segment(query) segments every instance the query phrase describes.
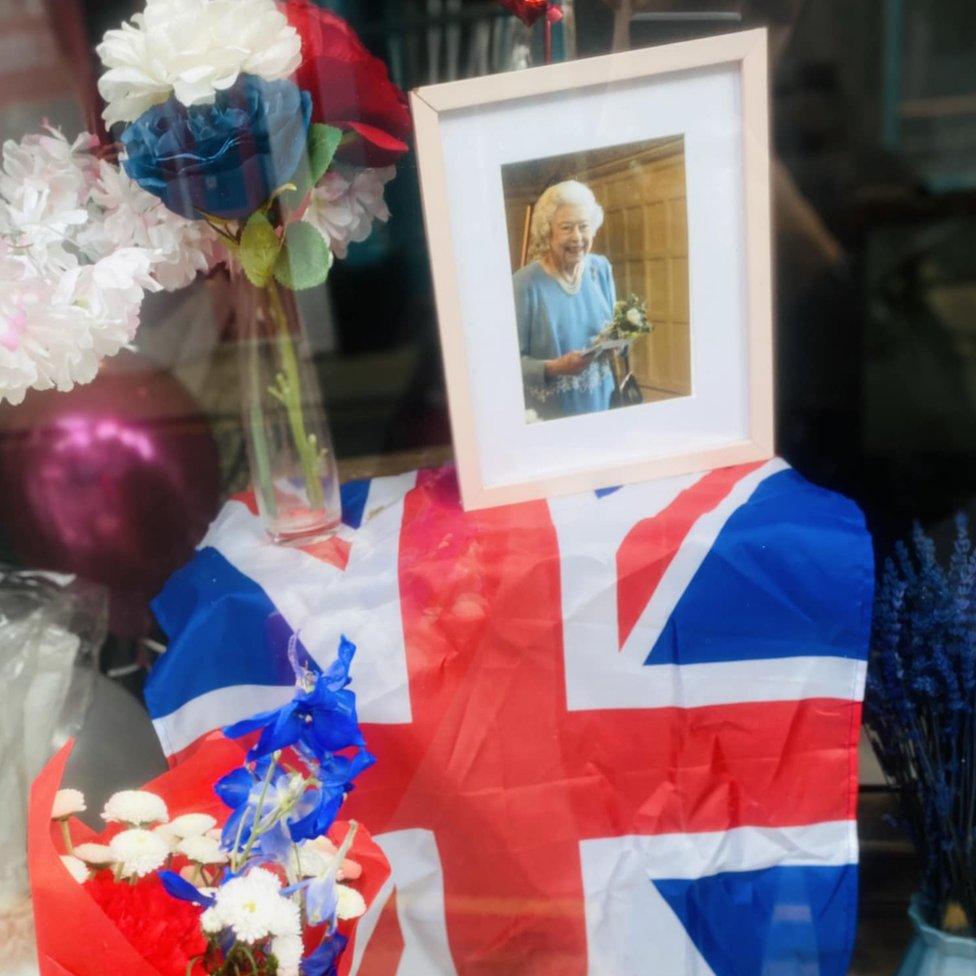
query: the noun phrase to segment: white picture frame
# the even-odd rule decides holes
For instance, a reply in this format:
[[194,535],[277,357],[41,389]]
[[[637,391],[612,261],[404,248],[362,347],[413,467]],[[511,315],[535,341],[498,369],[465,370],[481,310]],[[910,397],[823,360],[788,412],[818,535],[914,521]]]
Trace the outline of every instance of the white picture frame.
[[[464,507],[470,510],[767,459],[774,454],[770,193],[766,30],[747,31],[417,89],[411,93],[418,158],[458,476]],[[687,193],[687,263],[691,376],[690,392],[671,400],[528,423],[521,383],[501,169],[512,163],[678,135],[683,137]]]

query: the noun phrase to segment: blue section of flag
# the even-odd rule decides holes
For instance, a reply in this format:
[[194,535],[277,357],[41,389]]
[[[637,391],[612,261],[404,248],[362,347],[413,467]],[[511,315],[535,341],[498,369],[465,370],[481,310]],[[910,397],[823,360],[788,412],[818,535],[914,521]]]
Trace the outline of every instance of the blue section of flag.
[[835,866],[780,866],[757,871],[729,872],[693,880],[661,880],[653,882],[682,923],[694,945],[717,976],[842,976],[846,975],[857,910],[857,865]]
[[613,494],[620,490],[620,485],[596,489],[595,492],[596,498],[602,498]]
[[361,526],[370,489],[371,481],[368,479],[353,481],[342,484],[340,490],[343,522],[352,528],[357,529]]
[[747,503],[733,513],[676,605],[645,663],[651,666],[807,656],[865,657],[868,644],[874,556],[861,512],[853,502],[807,482],[793,470],[785,470],[763,480]]
[[290,630],[262,588],[236,568],[215,549],[206,547],[186,566],[172,576],[151,606],[164,631],[175,638],[151,671],[144,694],[152,719],[168,715],[198,696],[222,688],[238,685],[294,685],[294,674],[286,653]]

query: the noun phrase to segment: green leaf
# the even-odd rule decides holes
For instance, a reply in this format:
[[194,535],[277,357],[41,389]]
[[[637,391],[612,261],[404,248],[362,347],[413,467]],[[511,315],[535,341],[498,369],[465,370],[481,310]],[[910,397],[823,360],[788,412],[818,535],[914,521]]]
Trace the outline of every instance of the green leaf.
[[239,251],[239,258],[246,275],[255,286],[262,287],[269,281],[282,247],[282,243],[267,216],[262,212],[255,212],[248,220],[242,232]]
[[291,178],[292,188],[281,194],[281,199],[287,211],[293,213],[298,210],[313,187],[322,179],[332,162],[343,136],[341,130],[328,125],[316,123],[311,126],[307,143],[307,150],[303,155],[298,168]]
[[274,277],[282,285],[293,290],[303,290],[318,286],[326,280],[333,261],[332,253],[328,244],[319,231],[310,224],[300,221],[286,227],[284,246],[279,254],[274,267]]
[[332,162],[343,135],[342,131],[338,128],[320,123],[316,123],[311,126],[308,142],[308,154],[311,183],[313,187],[324,176]]

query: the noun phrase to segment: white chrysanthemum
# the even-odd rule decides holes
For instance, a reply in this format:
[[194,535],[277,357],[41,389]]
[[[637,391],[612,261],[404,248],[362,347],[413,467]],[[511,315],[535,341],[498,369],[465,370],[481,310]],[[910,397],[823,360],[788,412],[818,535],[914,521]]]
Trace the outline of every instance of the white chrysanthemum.
[[303,219],[311,224],[329,241],[333,253],[341,259],[347,257],[349,243],[365,241],[371,233],[374,220],[386,222],[391,215],[384,198],[384,187],[395,175],[395,168],[391,166],[380,169],[361,169],[353,171],[332,167],[312,192]]
[[223,931],[225,926],[222,915],[215,906],[211,906],[204,911],[200,917],[201,928],[206,935],[215,935]]
[[74,854],[80,859],[88,864],[100,867],[107,866],[115,862],[115,857],[111,849],[108,845],[93,843],[84,843],[74,846]]
[[302,959],[304,954],[304,946],[302,938],[298,936],[285,936],[275,938],[272,942],[271,951],[277,961],[276,976],[298,976]]
[[195,863],[203,865],[214,865],[227,863],[228,855],[222,850],[219,842],[206,836],[186,837],[178,843],[177,851]]
[[75,856],[71,855],[61,855],[61,862],[75,880],[81,885],[88,880],[90,875],[88,867],[82,860]]
[[252,944],[270,936],[279,937],[300,936],[301,926],[299,907],[280,893],[280,880],[271,872],[257,867],[246,875],[234,878],[218,889],[214,904],[205,914],[205,931],[212,932],[230,928],[237,940]]
[[83,812],[87,809],[83,793],[75,789],[62,789],[57,791],[52,807],[51,819],[58,820],[65,819],[75,814]]
[[102,214],[100,219],[90,221],[78,236],[79,244],[95,257],[103,257],[121,248],[137,247],[145,249],[151,254],[152,276],[165,290],[175,290],[190,284],[198,273],[207,271],[225,257],[216,232],[204,221],[187,219],[171,211],[158,199],[129,178],[122,167],[100,160],[89,198]]
[[365,913],[366,905],[364,898],[358,891],[346,885],[336,884],[338,898],[336,915],[341,920],[358,918]]
[[106,803],[101,817],[108,822],[117,822],[135,825],[166,822],[169,818],[165,802],[157,795],[148,791],[137,791],[132,790],[116,792]]
[[107,104],[103,117],[108,125],[136,119],[151,106],[164,102],[173,94],[184,106],[213,103],[216,92],[231,87],[242,72],[256,75],[269,81],[289,77],[301,64],[301,39],[272,0],[148,0],[144,12],[136,15],[118,29],[108,31],[96,51],[107,69],[97,85]]
[[170,855],[170,848],[163,838],[151,831],[140,828],[133,828],[121,832],[111,839],[109,846],[115,861],[120,866],[122,878],[142,877],[155,871],[163,865]]
[[288,857],[290,871],[296,876],[302,878],[308,878],[321,876],[329,869],[334,859],[334,850],[332,855],[313,846],[308,841],[290,849]]
[[[205,836],[216,827],[217,820],[210,815],[199,813],[187,813],[179,816],[171,820],[166,826],[172,834],[181,839]],[[218,839],[220,835],[218,831]]]

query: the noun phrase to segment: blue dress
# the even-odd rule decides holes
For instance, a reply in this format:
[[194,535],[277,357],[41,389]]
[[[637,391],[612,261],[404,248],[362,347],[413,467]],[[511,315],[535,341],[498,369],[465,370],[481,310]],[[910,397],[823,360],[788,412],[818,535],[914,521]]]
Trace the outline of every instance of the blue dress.
[[610,368],[604,356],[596,357],[582,373],[576,376],[545,377],[544,363],[571,351],[582,351],[589,347],[592,338],[612,319],[615,290],[610,262],[602,255],[586,255],[579,291],[571,295],[534,260],[513,275],[517,322],[526,410],[534,411],[539,420],[545,420],[609,409],[614,383]]

